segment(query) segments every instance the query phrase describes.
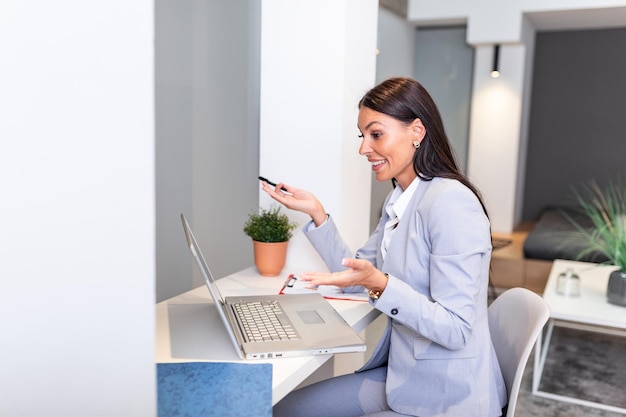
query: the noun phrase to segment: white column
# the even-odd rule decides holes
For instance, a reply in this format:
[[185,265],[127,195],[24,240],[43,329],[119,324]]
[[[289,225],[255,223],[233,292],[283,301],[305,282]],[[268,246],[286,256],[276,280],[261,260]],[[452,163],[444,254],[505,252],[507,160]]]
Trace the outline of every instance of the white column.
[[[374,0],[267,0],[262,3],[261,67],[260,174],[276,182],[282,181],[310,191],[317,195],[336,222],[346,242],[355,250],[367,239],[369,232],[370,183],[370,167],[365,158],[358,155],[359,140],[357,127],[358,101],[365,92],[374,85],[378,1]],[[302,268],[326,268],[299,229],[290,243],[287,265]],[[309,220],[307,216],[288,210],[289,217],[303,225]],[[272,203],[268,196],[261,192],[260,205],[266,207]]]
[[532,82],[531,77],[534,48],[534,30],[526,24],[521,43],[501,45],[499,63],[500,77],[495,79],[490,76],[493,61],[494,45],[476,46],[473,91],[471,110],[468,162],[468,176],[481,190],[490,214],[493,231],[506,232],[512,231],[521,219],[521,208],[525,175],[528,114],[530,103],[529,92]]
[[154,6],[153,1],[62,2],[8,0],[0,6],[0,186],[0,336],[0,416],[156,416],[155,341],[155,273]]

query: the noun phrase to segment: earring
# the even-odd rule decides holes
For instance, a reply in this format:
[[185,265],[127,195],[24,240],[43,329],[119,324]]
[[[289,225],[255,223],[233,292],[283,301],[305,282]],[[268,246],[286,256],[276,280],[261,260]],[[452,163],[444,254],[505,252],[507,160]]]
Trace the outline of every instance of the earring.
[[415,148],[415,149],[419,149],[420,145],[421,145],[419,141],[415,141],[414,140],[413,145]]

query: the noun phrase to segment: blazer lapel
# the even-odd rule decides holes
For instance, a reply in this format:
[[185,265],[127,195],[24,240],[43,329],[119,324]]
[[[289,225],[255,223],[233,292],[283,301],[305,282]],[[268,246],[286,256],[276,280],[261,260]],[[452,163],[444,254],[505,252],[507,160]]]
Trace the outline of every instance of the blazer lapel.
[[[416,228],[415,221],[416,223],[415,214],[418,206],[433,181],[428,181],[420,180],[418,185],[390,241],[385,261],[382,260],[382,255],[380,250],[377,251],[377,260],[379,265],[383,265],[383,269],[385,263],[398,264],[403,264],[406,256],[406,247],[407,243],[408,231]],[[379,234],[378,245],[382,243],[382,233]],[[388,220],[389,218],[384,209],[384,221]],[[393,260],[398,257],[401,259]]]

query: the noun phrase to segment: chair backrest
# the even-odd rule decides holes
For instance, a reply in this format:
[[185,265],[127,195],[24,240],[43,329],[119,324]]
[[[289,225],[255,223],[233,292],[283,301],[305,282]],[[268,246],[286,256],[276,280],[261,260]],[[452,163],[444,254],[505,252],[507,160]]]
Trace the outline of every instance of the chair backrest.
[[540,332],[549,318],[550,308],[542,297],[529,290],[522,288],[512,288],[504,292],[494,300],[488,309],[489,326],[492,340],[505,382],[508,395],[508,402],[507,417],[514,415],[522,378],[529,356]]

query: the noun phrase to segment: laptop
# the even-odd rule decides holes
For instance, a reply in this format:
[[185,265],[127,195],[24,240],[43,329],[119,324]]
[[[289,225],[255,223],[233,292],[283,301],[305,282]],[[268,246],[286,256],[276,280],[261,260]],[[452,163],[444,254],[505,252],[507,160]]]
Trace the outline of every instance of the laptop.
[[[241,359],[267,359],[336,353],[361,352],[366,351],[366,344],[324,297],[318,293],[308,294],[285,294],[223,297],[219,290],[185,216],[180,214],[190,252],[203,276],[206,284],[230,339]],[[267,314],[260,324],[248,323],[251,319]],[[270,326],[279,328],[269,330]]]

